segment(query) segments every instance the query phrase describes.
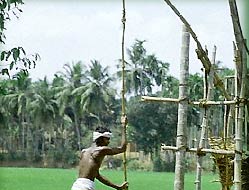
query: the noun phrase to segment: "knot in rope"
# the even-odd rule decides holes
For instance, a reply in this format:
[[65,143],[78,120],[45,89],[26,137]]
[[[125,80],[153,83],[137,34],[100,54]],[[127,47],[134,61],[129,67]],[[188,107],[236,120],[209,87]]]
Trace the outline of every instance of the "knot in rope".
[[206,102],[207,104],[207,100],[205,99],[201,99],[199,103],[199,107],[202,108],[203,108],[207,107]]

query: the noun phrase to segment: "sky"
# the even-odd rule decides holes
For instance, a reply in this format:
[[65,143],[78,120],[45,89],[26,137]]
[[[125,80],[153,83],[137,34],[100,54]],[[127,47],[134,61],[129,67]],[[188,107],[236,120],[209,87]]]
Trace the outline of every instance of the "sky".
[[[35,69],[30,70],[31,77],[34,79],[42,79],[46,76],[51,80],[57,71],[63,71],[63,64],[81,61],[89,65],[90,60],[98,60],[104,66],[109,66],[112,73],[116,71],[117,60],[121,58],[122,12],[122,1],[112,0],[72,0],[68,1],[58,0],[45,1],[39,0],[24,0],[25,4],[20,8],[24,11],[19,15],[19,19],[12,17],[11,21],[7,24],[6,39],[6,48],[22,46],[29,54],[38,53],[41,58]],[[179,74],[182,23],[166,3],[162,0],[126,0],[126,20],[125,48],[130,48],[136,39],[141,40],[146,40],[144,46],[149,54],[155,54],[159,60],[170,63],[170,68],[169,73],[178,78]],[[233,48],[232,43],[234,40],[232,22],[229,9],[228,1],[224,0],[215,1],[205,0],[193,0],[189,1],[177,0],[172,0],[173,3],[190,24],[197,36],[203,47],[206,46],[211,53],[215,44],[217,48],[216,60],[221,61],[223,66],[234,68],[233,63]],[[202,63],[197,59],[195,51],[196,45],[191,38],[190,49],[190,73],[201,72]],[[240,14],[242,11],[242,0],[237,1]],[[241,17],[241,22],[243,22],[242,12]],[[128,59],[126,54],[125,58]]]

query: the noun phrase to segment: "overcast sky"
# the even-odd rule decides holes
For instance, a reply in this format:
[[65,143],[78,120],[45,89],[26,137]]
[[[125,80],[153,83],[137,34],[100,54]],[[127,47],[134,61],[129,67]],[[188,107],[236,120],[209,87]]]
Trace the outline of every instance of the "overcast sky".
[[[122,12],[122,1],[112,0],[93,0],[47,1],[29,0],[22,6],[23,12],[18,20],[14,18],[8,23],[6,34],[6,48],[10,48],[16,46],[22,46],[28,53],[40,53],[41,59],[34,70],[30,71],[32,78],[37,79],[46,76],[51,79],[56,72],[62,70],[64,64],[80,61],[90,64],[90,60],[96,59],[105,66],[110,66],[112,72],[114,72],[117,61],[121,56],[121,38],[122,26],[121,22]],[[149,55],[153,53],[161,60],[170,63],[170,73],[176,77],[179,77],[180,48],[181,48],[181,33],[182,23],[178,18],[163,0],[143,0],[145,1],[126,0],[127,17],[125,43],[126,48],[130,48],[136,39],[142,40],[146,40],[145,47]],[[217,56],[216,60],[222,61],[225,66],[233,68],[233,55],[232,42],[234,38],[231,18],[229,10],[228,1],[223,0],[215,1],[206,0],[188,1],[172,0],[172,2],[178,9],[191,25],[203,46],[207,45],[209,52],[212,52],[213,46],[217,45]],[[200,72],[201,64],[197,58],[195,52],[196,46],[191,38],[190,61],[190,73]],[[242,6],[240,1],[238,1],[239,11]]]

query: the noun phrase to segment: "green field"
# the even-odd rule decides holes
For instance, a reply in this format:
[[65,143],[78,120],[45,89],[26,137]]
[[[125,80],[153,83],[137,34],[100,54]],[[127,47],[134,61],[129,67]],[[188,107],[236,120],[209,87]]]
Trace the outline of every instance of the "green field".
[[[73,182],[77,176],[77,171],[73,169],[50,169],[28,168],[10,168],[0,167],[0,190],[70,190]],[[167,173],[145,172],[138,172],[130,171],[129,173],[128,171],[129,190],[173,190],[174,177],[174,173]],[[220,190],[220,184],[210,182],[218,178],[213,175],[209,175],[204,175],[202,179],[203,181],[203,190]],[[123,178],[123,171],[113,171],[107,170],[105,171],[101,171],[102,174],[107,177],[112,181],[116,183],[121,183]],[[185,179],[185,190],[191,190],[195,189],[194,183],[195,175],[193,174],[186,174]],[[101,184],[96,180],[96,190],[107,190],[112,188],[106,187]]]

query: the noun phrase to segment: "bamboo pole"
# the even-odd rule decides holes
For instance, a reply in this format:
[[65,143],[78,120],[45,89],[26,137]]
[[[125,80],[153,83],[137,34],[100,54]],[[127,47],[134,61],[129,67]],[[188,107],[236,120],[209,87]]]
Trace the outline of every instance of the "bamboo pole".
[[[242,134],[243,114],[243,110],[240,103],[237,103],[235,107],[235,146],[236,152],[234,162],[234,184],[235,190],[241,190],[242,185],[241,182],[241,171],[242,151]],[[243,96],[244,83],[242,79],[241,83],[242,81],[241,87],[241,91],[238,85],[239,76],[239,74],[236,68],[235,71],[235,95],[236,97],[241,96],[239,97]],[[234,48],[235,56],[235,64],[237,64],[241,61],[239,55],[238,57],[239,51],[239,49],[238,51],[234,45],[235,49]]]
[[[207,116],[208,118],[207,111],[207,107],[204,107],[204,112],[201,127],[201,135],[199,141],[199,143],[197,143],[197,149],[201,150],[203,148],[207,148],[205,147],[206,143],[206,137],[208,121]],[[195,184],[196,190],[201,190],[201,185],[202,177],[201,179],[202,169],[202,154],[196,154],[196,175]],[[206,101],[207,97],[208,89],[207,76],[207,72],[205,68],[204,69],[203,83],[204,87],[204,98]]]
[[[241,182],[240,185],[241,189],[243,190],[242,187],[242,160],[243,160],[241,152],[243,151],[243,141],[242,137],[244,124],[246,122],[244,117],[245,113],[245,103],[243,102],[242,101],[239,105],[239,107],[238,112],[239,110],[238,117],[238,138],[241,138],[241,141],[237,143],[236,148],[238,148],[239,151],[241,151],[239,157],[241,160],[238,159],[238,169],[240,164],[240,174],[239,172]],[[245,46],[242,46],[241,53],[241,66],[242,64],[241,71],[241,84],[240,93],[239,95],[240,99],[244,99],[245,98],[246,90],[245,92],[246,87],[246,83],[247,65],[247,57],[246,50]],[[234,189],[236,190],[236,188]],[[239,185],[238,186],[239,188]]]
[[[124,45],[125,37],[125,31],[126,15],[125,0],[122,0],[123,11],[122,18],[122,27],[123,25],[122,34],[122,45],[121,49],[122,59],[122,92],[122,115],[124,116],[126,115],[125,102],[125,59],[124,55],[125,49]],[[123,154],[123,163],[124,177],[124,181],[127,181],[127,161],[126,150]],[[125,142],[127,142],[127,136],[126,124],[123,124],[126,126],[123,126]],[[125,188],[128,189],[128,187]]]
[[[223,121],[224,119],[223,131],[225,143],[225,145],[228,137],[228,116],[230,107],[227,106],[229,105],[225,105],[224,110],[224,114]],[[227,91],[228,88],[228,82],[229,84],[228,78],[225,78],[225,87]]]
[[[227,128],[228,134],[234,134],[233,126],[235,125],[233,125],[235,114],[235,104],[234,104],[230,105],[230,107],[228,117],[227,124],[228,130]],[[231,79],[231,96],[234,100],[235,94],[235,78],[234,76],[232,81]]]
[[249,151],[248,135],[248,109],[246,105],[245,108],[245,141],[246,151]]
[[[189,152],[201,154],[209,153],[213,154],[230,155],[234,155],[235,153],[235,152],[233,149],[232,151],[223,149],[218,149],[220,150],[214,149],[209,149],[205,148],[201,149],[195,148],[185,148],[186,152]],[[165,151],[170,150],[174,151],[178,151],[181,150],[177,147],[171,146],[162,145],[161,148],[161,150]]]
[[[241,96],[245,99],[249,97],[249,90],[248,85],[245,85],[249,82],[248,79],[249,79],[247,75],[248,75],[249,70],[247,68],[247,55],[245,49],[245,47],[242,52],[242,61],[243,65],[242,80],[242,88],[243,92],[241,92]],[[244,144],[247,151],[248,149],[248,145],[247,141],[248,139],[247,134],[248,136],[247,130],[248,112],[247,108],[248,102],[249,101],[245,101],[243,105],[244,113],[244,126],[245,130],[244,131],[245,140]],[[247,40],[245,39],[244,38],[245,45]],[[243,186],[242,189],[243,190]]]
[[190,36],[188,30],[186,26],[183,26],[182,31],[182,41],[181,56],[180,69],[179,90],[179,99],[184,100],[179,102],[178,109],[178,114],[177,135],[176,144],[179,149],[176,153],[175,177],[174,184],[174,190],[184,190],[184,185],[185,163],[185,156],[186,150],[180,148],[182,147],[186,147],[187,139],[186,133],[187,117],[187,109],[188,105],[187,98],[186,100],[188,90],[187,89],[187,82],[189,74],[189,52]]
[[229,0],[229,4],[230,10],[233,26],[235,38],[237,46],[240,50],[243,49],[245,49],[246,53],[249,54],[249,51],[245,41],[244,40],[243,34],[240,23],[238,12],[236,1],[237,0]]
[[[187,102],[191,105],[198,105],[202,107],[205,106],[219,105],[223,105],[236,104],[238,101],[238,99],[234,100],[226,101],[210,101],[206,100],[200,101],[189,101]],[[179,99],[169,98],[156,97],[142,96],[141,99],[142,101],[163,102],[169,102],[178,103],[182,100]],[[243,101],[249,101],[245,99],[244,99],[242,100],[241,101],[245,100]]]
[[[228,118],[227,113],[230,109],[231,108],[227,105],[225,105],[224,112],[224,118],[223,133],[224,145],[224,149],[227,149],[228,133],[228,124],[227,120]],[[227,155],[225,155],[225,175],[228,176],[229,176],[229,166],[228,164],[229,160]],[[227,187],[228,182],[229,178],[227,176],[225,183],[225,187],[223,187],[227,189],[231,187]],[[225,86],[227,90],[228,88],[228,78],[225,78]]]
[[[235,60],[234,58],[235,66],[235,75],[235,84],[236,88],[235,89],[236,97],[244,98],[245,96],[245,85],[247,72],[246,59],[246,53],[249,54],[249,51],[246,45],[246,41],[244,39],[242,31],[240,24],[238,12],[236,2],[235,0],[229,0],[229,3],[230,9],[233,25],[234,32],[236,43],[236,47],[234,44]],[[236,116],[235,124],[235,146],[237,154],[235,154],[234,165],[234,184],[235,190],[240,190],[242,189],[241,180],[241,168],[242,154],[240,153],[242,150],[242,133],[244,108],[244,104],[238,103],[240,104],[236,104],[235,111],[235,118]]]
[[166,102],[171,102],[178,103],[181,101],[179,99],[169,98],[155,97],[146,96],[142,96],[141,99],[143,101],[151,101]]
[[[204,72],[205,70],[204,79],[204,99],[208,100],[212,99],[213,95],[213,85],[214,71],[214,67],[216,51],[216,47],[214,47],[212,58],[213,63],[211,65],[209,75],[209,81],[208,78],[208,74],[205,68]],[[209,121],[208,117],[210,117],[210,111],[206,108],[208,107],[204,107],[204,115],[201,127],[201,135],[198,147],[198,149],[201,149],[206,148],[207,144],[208,126]],[[202,177],[201,179],[202,171],[203,154],[197,154],[197,159],[196,178],[195,182],[196,186],[196,190],[201,190],[201,185]]]

